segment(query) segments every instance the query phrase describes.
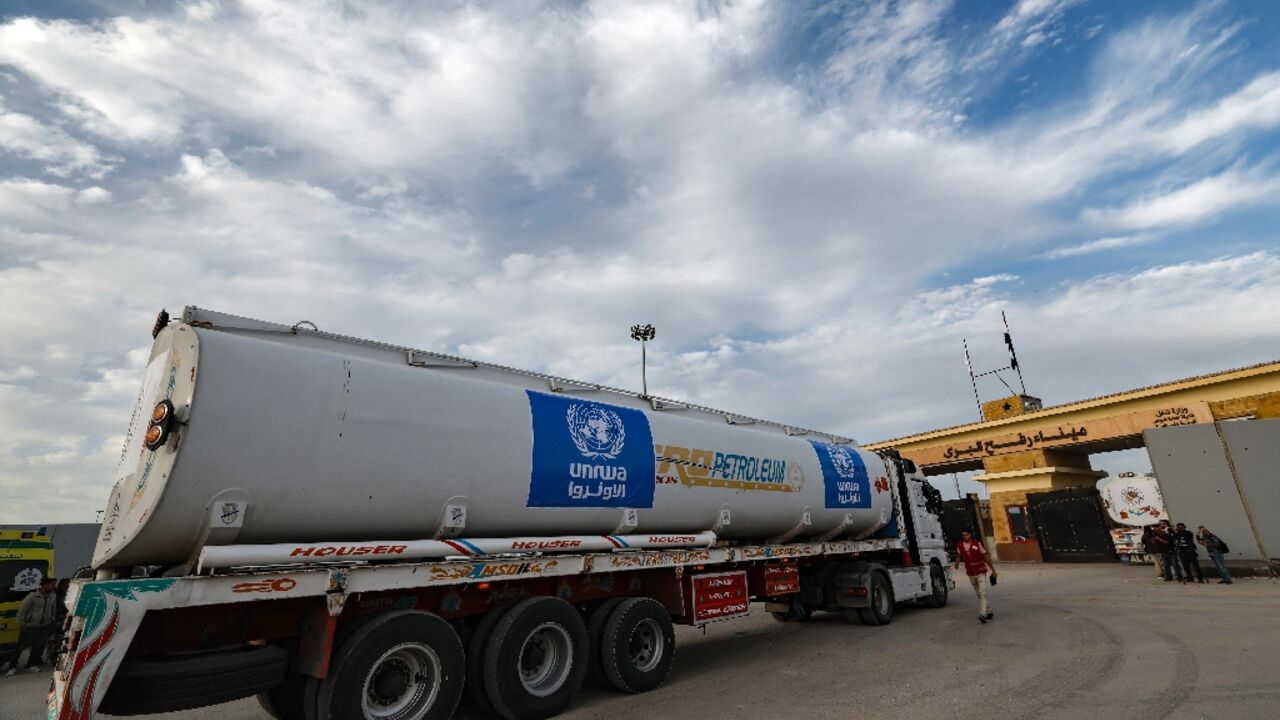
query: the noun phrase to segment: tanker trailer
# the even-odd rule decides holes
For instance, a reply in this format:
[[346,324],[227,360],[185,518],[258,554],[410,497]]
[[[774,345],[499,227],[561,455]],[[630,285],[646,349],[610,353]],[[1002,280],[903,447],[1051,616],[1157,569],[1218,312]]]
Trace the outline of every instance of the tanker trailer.
[[673,623],[702,624],[743,615],[758,600],[781,620],[803,621],[816,611],[836,611],[868,625],[889,622],[894,603],[916,598],[941,607],[950,587],[935,492],[907,460],[862,450],[845,438],[586,383],[317,331],[311,324],[278,325],[191,307],[171,326],[162,313],[93,559],[95,579],[73,585],[67,638],[50,702],[52,717],[165,712],[255,695],[275,717],[450,717],[462,694],[507,718],[546,718],[566,708],[585,678],[628,692],[649,691],[664,680],[674,646]]

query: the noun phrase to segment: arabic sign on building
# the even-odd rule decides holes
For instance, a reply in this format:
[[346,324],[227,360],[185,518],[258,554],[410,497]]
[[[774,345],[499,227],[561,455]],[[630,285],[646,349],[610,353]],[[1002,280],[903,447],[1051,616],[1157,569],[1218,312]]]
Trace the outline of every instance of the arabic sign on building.
[[1060,449],[1100,441],[1140,435],[1144,429],[1214,422],[1208,404],[1202,401],[1098,419],[1041,426],[1015,433],[993,436],[912,451],[909,456],[920,465],[942,465],[1037,449]]

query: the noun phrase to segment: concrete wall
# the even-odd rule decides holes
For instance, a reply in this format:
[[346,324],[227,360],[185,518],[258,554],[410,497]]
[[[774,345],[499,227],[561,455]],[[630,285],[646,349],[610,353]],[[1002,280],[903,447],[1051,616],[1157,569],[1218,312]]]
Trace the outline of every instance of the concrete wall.
[[1280,420],[1256,420],[1219,423],[1227,440],[1228,449],[1247,498],[1253,509],[1255,521],[1267,552],[1273,559],[1280,557]]
[[1275,559],[1280,548],[1280,452],[1280,420],[1246,420],[1219,423],[1223,436],[1211,425],[1197,425],[1147,430],[1143,434],[1171,522],[1185,522],[1192,530],[1203,524],[1230,545],[1229,560],[1256,562],[1262,558],[1228,462],[1228,448],[1256,520],[1260,523],[1267,553]]

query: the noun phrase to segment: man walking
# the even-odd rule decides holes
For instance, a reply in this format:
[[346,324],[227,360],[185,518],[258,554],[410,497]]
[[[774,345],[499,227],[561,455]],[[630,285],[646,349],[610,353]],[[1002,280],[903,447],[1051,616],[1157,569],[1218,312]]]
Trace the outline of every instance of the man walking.
[[26,664],[30,672],[37,672],[41,670],[42,654],[49,638],[56,625],[56,599],[54,579],[47,577],[41,580],[38,590],[33,591],[23,600],[18,611],[19,633],[18,642],[10,657],[11,667],[6,676],[13,676],[21,667],[21,653],[29,648]]
[[971,531],[964,530],[956,549],[957,559],[953,567],[957,570],[962,562],[979,601],[979,621],[984,624],[993,617],[993,613],[989,608],[987,594],[988,579],[987,574],[989,568],[992,580],[996,577],[995,569],[989,562],[984,545],[972,537]]
[[1196,546],[1195,536],[1186,527],[1185,523],[1178,523],[1175,530],[1172,534],[1179,561],[1182,567],[1185,582],[1191,582],[1194,574],[1196,581],[1202,584],[1206,582],[1198,561],[1198,552]]
[[1206,551],[1220,575],[1219,584],[1232,584],[1232,578],[1225,565],[1224,554],[1230,550],[1225,543],[1204,526],[1199,526],[1197,533],[1197,542],[1205,547]]
[[1174,538],[1169,531],[1169,522],[1162,519],[1151,535],[1153,549],[1159,555],[1164,581],[1173,581],[1175,573],[1179,582],[1183,582],[1182,570],[1178,565]]

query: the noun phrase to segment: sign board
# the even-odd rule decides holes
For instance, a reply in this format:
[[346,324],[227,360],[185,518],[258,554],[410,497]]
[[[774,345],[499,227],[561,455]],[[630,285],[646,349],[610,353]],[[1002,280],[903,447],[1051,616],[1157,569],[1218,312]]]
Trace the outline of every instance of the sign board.
[[917,464],[927,466],[943,465],[1038,449],[1065,449],[1094,442],[1141,435],[1147,429],[1211,423],[1213,419],[1207,402],[1193,402],[1178,405],[1083,421],[1054,422],[1046,417],[1043,425],[1033,424],[1019,432],[985,437],[967,441],[929,447],[910,451],[907,455]]
[[796,593],[800,591],[800,582],[798,566],[791,564],[785,565],[769,565],[764,568],[764,579],[765,595],[770,597]]
[[687,587],[685,595],[689,604],[687,615],[692,618],[693,624],[700,624],[747,615],[749,611],[747,572],[744,570],[728,572],[686,576]]

